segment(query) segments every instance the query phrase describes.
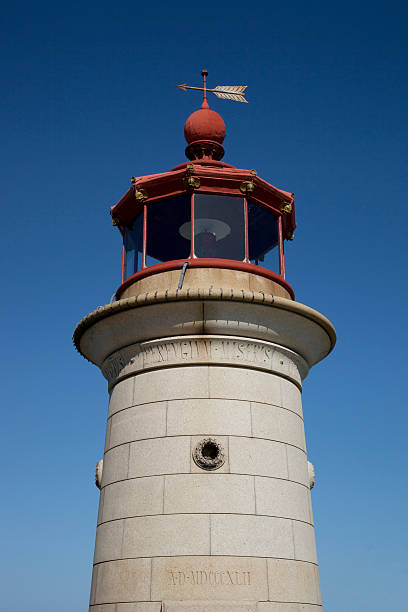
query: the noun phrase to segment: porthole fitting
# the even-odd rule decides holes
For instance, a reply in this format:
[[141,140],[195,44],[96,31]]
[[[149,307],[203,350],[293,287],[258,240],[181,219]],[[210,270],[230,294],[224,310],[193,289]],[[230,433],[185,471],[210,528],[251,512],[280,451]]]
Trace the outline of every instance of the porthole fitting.
[[221,467],[225,461],[225,453],[221,444],[215,438],[203,438],[195,447],[193,454],[193,459],[197,466],[206,470],[215,470]]

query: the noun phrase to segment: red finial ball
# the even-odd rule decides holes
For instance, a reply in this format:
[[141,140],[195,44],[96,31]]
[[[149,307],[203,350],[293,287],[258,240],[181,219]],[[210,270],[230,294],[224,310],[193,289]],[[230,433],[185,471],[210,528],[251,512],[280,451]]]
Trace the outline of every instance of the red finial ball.
[[211,141],[222,144],[226,134],[226,129],[225,124],[221,116],[217,112],[205,107],[191,114],[185,122],[184,131],[185,138],[188,144],[199,141]]

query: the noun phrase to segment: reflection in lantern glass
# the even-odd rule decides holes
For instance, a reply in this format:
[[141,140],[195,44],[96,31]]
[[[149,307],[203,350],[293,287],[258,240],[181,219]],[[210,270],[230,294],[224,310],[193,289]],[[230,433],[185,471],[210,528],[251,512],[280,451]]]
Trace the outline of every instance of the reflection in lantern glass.
[[[226,223],[217,219],[200,218],[195,220],[194,226],[195,234],[195,253],[198,258],[212,258],[217,257],[217,247],[216,242],[223,239],[231,233],[231,227]],[[191,239],[191,222],[186,222],[179,228],[179,232],[185,239]]]
[[[224,196],[204,194],[194,194],[194,256],[200,258],[210,258],[231,259],[241,261],[245,259],[245,233],[244,199],[240,197]],[[186,222],[179,227],[179,234],[188,240],[191,235],[191,222]]]

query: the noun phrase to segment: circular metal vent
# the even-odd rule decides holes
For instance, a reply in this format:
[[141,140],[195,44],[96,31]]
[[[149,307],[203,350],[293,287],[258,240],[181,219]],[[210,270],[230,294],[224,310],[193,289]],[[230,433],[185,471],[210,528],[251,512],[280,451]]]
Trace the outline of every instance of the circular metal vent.
[[207,470],[215,470],[221,467],[225,461],[225,453],[221,444],[215,438],[203,438],[196,446],[193,452],[193,458],[195,463],[201,468]]

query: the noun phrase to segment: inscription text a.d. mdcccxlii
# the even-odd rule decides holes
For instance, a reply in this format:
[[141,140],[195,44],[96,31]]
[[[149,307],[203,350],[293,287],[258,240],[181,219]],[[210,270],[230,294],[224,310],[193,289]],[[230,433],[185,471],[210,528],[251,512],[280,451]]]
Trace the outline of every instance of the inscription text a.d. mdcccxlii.
[[200,586],[204,585],[213,586],[251,586],[251,572],[242,570],[213,570],[209,569],[197,570],[193,569],[189,570],[184,570],[168,569],[169,581],[171,586],[195,585]]

